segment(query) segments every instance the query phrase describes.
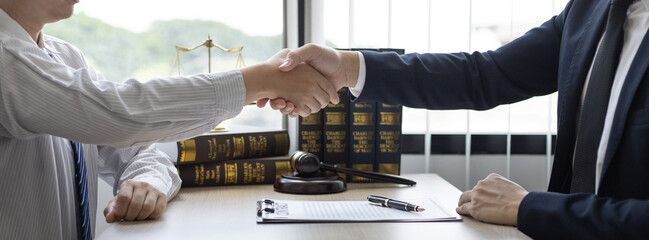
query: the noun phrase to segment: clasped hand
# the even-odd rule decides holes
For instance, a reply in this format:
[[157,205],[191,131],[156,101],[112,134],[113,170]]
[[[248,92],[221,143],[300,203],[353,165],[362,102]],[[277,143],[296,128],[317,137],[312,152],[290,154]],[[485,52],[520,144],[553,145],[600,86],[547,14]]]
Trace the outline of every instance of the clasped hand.
[[[269,60],[270,67],[275,67],[291,80],[306,86],[314,82],[318,83],[319,89],[312,86],[305,92],[299,88],[294,88],[283,94],[277,94],[270,97],[258,98],[257,107],[264,107],[269,101],[272,108],[294,117],[298,115],[305,116],[318,111],[326,106],[326,95],[334,103],[338,102],[336,91],[343,87],[355,87],[359,73],[358,53],[347,51],[338,51],[334,49],[313,44],[308,44],[298,49],[282,51]],[[456,211],[463,215],[469,215],[480,221],[499,224],[516,225],[519,205],[528,192],[519,185],[497,174],[492,173],[486,178],[479,181],[473,189],[465,192],[460,197]],[[303,91],[301,97],[288,96],[289,91]],[[308,97],[306,93],[313,94],[313,98],[317,100],[317,104]]]
[[[313,44],[308,44],[298,49],[292,50],[284,49],[270,59],[267,63],[277,71],[277,77],[285,79],[275,79],[279,84],[286,83],[297,84],[293,86],[277,85],[287,88],[277,94],[260,98],[256,98],[258,107],[264,107],[270,100],[272,108],[294,117],[299,115],[304,117],[316,112],[325,107],[330,102],[338,104],[339,100],[336,92],[343,87],[354,87],[358,77],[358,56],[356,52],[342,51],[337,51],[333,49]],[[242,70],[245,80],[247,74]]]

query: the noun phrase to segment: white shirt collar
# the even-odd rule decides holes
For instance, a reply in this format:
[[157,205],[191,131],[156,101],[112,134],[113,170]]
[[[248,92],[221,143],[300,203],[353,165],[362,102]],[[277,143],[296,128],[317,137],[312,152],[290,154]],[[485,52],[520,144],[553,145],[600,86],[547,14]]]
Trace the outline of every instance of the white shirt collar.
[[649,0],[640,0],[643,4],[645,8],[645,9],[649,10]]
[[0,7],[0,31],[8,35],[9,36],[14,37],[21,40],[33,43],[38,45],[31,37],[23,27],[21,26],[2,9]]
[[649,0],[635,0],[629,7],[628,14],[629,16],[631,12],[636,11],[648,11],[649,9]]

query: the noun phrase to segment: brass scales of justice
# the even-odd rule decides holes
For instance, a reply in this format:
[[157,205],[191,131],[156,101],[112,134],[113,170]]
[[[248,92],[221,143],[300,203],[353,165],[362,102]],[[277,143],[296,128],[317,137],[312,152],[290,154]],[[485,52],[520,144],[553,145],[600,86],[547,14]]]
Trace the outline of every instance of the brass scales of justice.
[[[235,63],[235,68],[240,68],[246,65],[245,64],[242,55],[243,46],[236,47],[227,49],[219,45],[214,43],[208,34],[207,40],[203,43],[191,48],[182,47],[177,45],[175,46],[176,52],[176,56],[174,59],[169,76],[173,74],[175,66],[178,70],[178,75],[182,75],[182,72],[185,72],[182,62],[180,52],[190,52],[202,47],[206,47],[208,51],[208,73],[211,73],[211,48],[215,47],[220,50],[227,53],[238,53],[238,57]],[[228,131],[228,128],[220,126],[218,126],[210,131],[211,132],[224,132]]]

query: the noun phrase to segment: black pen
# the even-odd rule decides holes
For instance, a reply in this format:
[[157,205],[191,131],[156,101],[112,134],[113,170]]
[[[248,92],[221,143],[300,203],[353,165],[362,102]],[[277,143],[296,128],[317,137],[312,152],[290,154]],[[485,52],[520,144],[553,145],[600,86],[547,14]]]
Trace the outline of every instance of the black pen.
[[419,206],[402,201],[391,199],[385,197],[379,196],[371,195],[367,197],[367,198],[370,204],[380,206],[392,208],[401,210],[406,211],[411,211],[420,212],[425,211],[425,209]]

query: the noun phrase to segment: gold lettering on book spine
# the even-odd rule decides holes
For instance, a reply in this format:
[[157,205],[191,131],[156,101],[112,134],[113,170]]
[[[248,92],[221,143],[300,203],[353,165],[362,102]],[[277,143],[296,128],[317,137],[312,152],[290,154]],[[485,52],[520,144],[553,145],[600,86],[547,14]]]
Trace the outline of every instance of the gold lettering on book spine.
[[256,167],[256,171],[254,171],[254,175],[256,176],[257,180],[258,183],[262,183],[266,181],[265,179],[266,175],[266,164],[256,163],[257,169]]
[[215,160],[218,153],[218,148],[215,137],[211,139],[208,139],[208,144],[209,150],[208,155],[208,159]]
[[288,153],[289,143],[290,145],[288,134],[284,133],[280,133],[282,134],[275,134],[275,140],[276,146],[275,153],[277,153],[279,155],[284,155]]
[[194,185],[203,185],[204,183],[205,177],[204,164],[194,165],[195,171]]
[[373,113],[359,112],[354,112],[353,115],[353,125],[362,126],[371,126],[373,122]]
[[253,175],[252,172],[252,167],[250,163],[243,162],[243,180],[243,184],[247,184],[252,182]]
[[369,103],[353,103],[354,107],[357,108],[371,108],[373,105]]
[[[370,172],[373,171],[373,164],[352,164],[352,168],[357,170],[370,171]],[[354,176],[352,176],[352,180],[355,181],[370,181],[370,179],[362,177]]]
[[327,106],[327,108],[344,108],[344,104],[337,104],[329,103]]
[[226,157],[230,157],[232,154],[230,150],[231,149],[232,141],[230,139],[226,139],[226,143],[224,144],[220,144],[219,147],[219,153],[221,153],[225,155]]
[[221,165],[217,165],[215,168],[215,175],[214,179],[217,184],[221,182]]
[[190,140],[181,141],[180,144],[180,161],[181,163],[186,162],[194,162],[196,158],[196,144],[194,139],[190,139]]
[[213,139],[208,139],[208,143],[209,149],[208,158],[211,160],[224,160],[223,158],[227,159],[231,156],[230,149],[231,141],[230,139],[226,139],[225,143],[221,143],[219,144],[216,138],[211,138]]
[[326,112],[326,124],[329,125],[342,125],[346,124],[346,118],[345,120],[346,113],[344,112]]
[[378,167],[378,171],[382,173],[386,173],[395,175],[399,175],[399,164],[379,164]]
[[257,135],[259,136],[250,136],[248,137],[249,143],[249,157],[258,157],[263,155],[267,153],[268,151],[268,141],[266,137],[262,135]]
[[275,162],[275,179],[278,179],[281,175],[286,173],[290,173],[292,169],[291,168],[290,161],[279,161]]
[[381,112],[380,115],[380,125],[398,125],[401,123],[401,119],[400,118],[401,114],[400,113],[392,112]]
[[374,144],[371,143],[374,137],[374,132],[370,131],[353,131],[352,134],[352,149],[354,153],[371,153],[374,148]]
[[319,112],[310,115],[306,117],[301,118],[301,124],[304,125],[320,125],[321,123],[321,113]]
[[227,185],[230,184],[236,184],[237,182],[238,174],[237,165],[236,163],[232,164],[229,164],[225,163],[225,183],[223,183]]
[[384,108],[395,108],[395,109],[400,107],[400,105],[395,105],[382,103],[381,106]]
[[378,138],[379,144],[379,151],[383,153],[396,153],[399,151],[400,143],[399,145],[401,133],[400,131],[379,131],[379,140]]
[[234,137],[232,138],[234,146],[234,150],[232,155],[232,159],[236,159],[244,155],[246,150],[245,147],[245,139],[242,135],[241,137]]
[[301,130],[303,131],[300,131],[301,139],[300,148],[302,151],[314,153],[314,152],[318,152],[322,150],[322,131],[318,130],[312,131]]
[[342,142],[346,139],[347,135],[347,131],[326,131],[325,134],[326,139],[326,143],[325,148],[327,153],[342,153],[346,150],[347,146],[346,142]]
[[214,169],[210,169],[205,171],[205,180],[209,182],[217,182],[215,178],[216,176],[215,170]]
[[265,181],[265,173],[266,169],[265,168],[265,164],[257,162],[255,163],[248,163],[244,162],[243,165],[244,169],[244,173],[243,184],[264,183]]

